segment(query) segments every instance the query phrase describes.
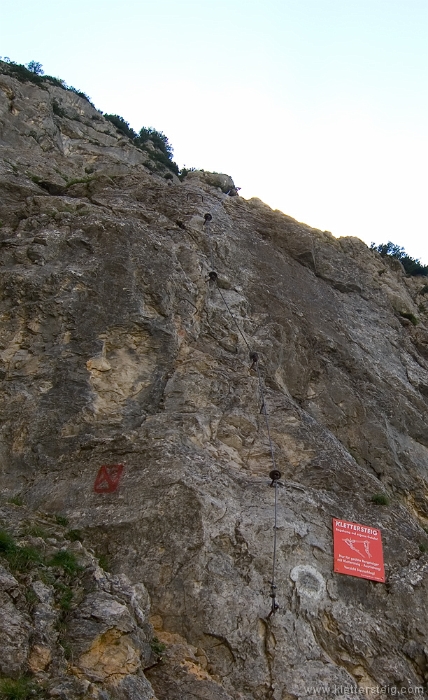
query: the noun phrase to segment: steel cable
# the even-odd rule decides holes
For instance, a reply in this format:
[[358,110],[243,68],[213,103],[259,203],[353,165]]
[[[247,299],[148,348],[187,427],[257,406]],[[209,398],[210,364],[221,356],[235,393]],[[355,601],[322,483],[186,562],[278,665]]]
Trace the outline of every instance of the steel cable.
[[208,232],[209,249],[211,269],[209,276],[210,281],[214,281],[224,304],[229,313],[238,332],[242,338],[249,352],[257,373],[261,404],[261,411],[264,414],[272,463],[273,468],[269,475],[272,480],[271,485],[275,489],[274,504],[274,526],[273,549],[272,578],[270,583],[271,589],[270,597],[272,598],[271,609],[268,615],[268,619],[278,610],[279,606],[276,600],[276,586],[275,582],[276,576],[277,543],[277,523],[278,501],[278,488],[281,475],[277,468],[276,463],[273,443],[271,434],[263,384],[259,364],[258,353],[252,352],[248,342],[218,283],[218,276],[214,269],[213,256],[213,249],[209,224],[212,219],[212,215],[206,213],[204,224]]
[[217,286],[217,288],[222,299],[226,307],[229,312],[236,327],[244,342],[247,347],[247,348],[251,353],[251,349],[248,343],[244,334],[239,326],[239,325],[224,296],[218,284],[218,280],[216,280]]

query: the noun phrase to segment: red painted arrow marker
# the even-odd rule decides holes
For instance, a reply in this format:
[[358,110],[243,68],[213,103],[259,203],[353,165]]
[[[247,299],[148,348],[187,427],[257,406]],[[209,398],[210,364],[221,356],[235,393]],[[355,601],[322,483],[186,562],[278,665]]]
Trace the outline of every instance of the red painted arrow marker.
[[97,493],[111,493],[117,490],[124,467],[123,463],[113,465],[102,465],[99,470],[94,485],[94,491]]

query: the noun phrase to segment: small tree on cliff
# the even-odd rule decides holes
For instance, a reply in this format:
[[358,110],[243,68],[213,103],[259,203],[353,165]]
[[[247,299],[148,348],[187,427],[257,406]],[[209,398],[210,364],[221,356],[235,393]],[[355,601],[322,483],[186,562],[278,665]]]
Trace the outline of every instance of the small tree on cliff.
[[32,60],[27,65],[27,69],[31,72],[37,75],[43,75],[44,71],[42,67],[42,64],[36,61]]

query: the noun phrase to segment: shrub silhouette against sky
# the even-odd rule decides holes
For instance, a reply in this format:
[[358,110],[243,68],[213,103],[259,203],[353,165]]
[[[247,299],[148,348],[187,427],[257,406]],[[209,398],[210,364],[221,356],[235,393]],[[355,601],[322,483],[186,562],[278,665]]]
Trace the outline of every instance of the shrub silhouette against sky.
[[391,257],[399,260],[408,274],[414,276],[419,275],[428,276],[428,265],[422,265],[419,259],[415,259],[408,255],[402,247],[389,241],[390,242],[377,245],[372,242],[370,248],[377,251],[383,257]]

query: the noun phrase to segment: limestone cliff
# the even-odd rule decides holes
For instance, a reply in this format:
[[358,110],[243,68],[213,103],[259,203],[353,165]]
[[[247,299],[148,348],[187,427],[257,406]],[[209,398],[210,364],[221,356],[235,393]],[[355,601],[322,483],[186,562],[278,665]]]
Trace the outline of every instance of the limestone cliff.
[[[308,700],[317,692],[349,698],[375,687],[422,695],[428,681],[428,299],[423,278],[407,277],[399,264],[392,266],[358,239],[334,237],[300,223],[258,201],[227,196],[230,179],[201,172],[190,173],[182,183],[124,137],[83,98],[54,84],[34,85],[0,73],[1,413],[1,600],[2,678],[18,678],[29,671],[40,697],[181,700]],[[386,584],[333,573],[332,517],[366,524],[383,532]],[[273,496],[268,475],[272,466],[258,383],[243,337],[258,355],[275,456],[284,486],[279,488],[277,584],[279,611],[268,619],[273,536]],[[102,465],[124,465],[117,490],[93,489]],[[219,273],[218,284],[208,282],[212,267]]]

